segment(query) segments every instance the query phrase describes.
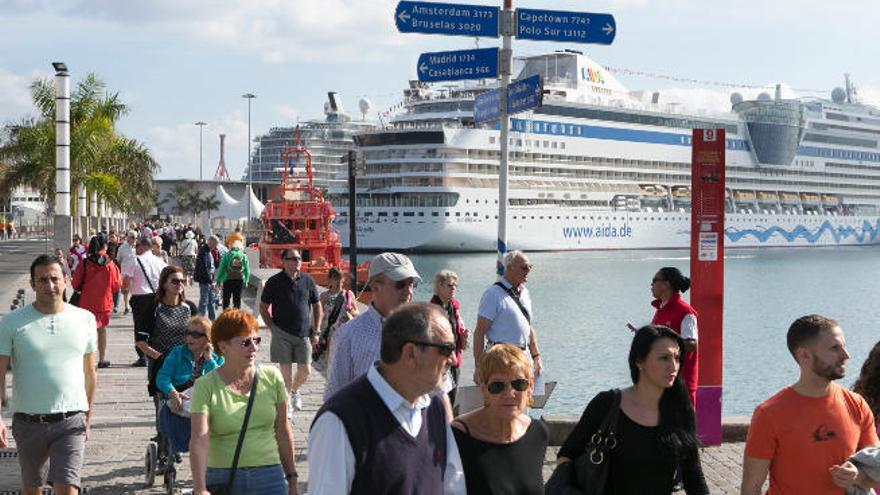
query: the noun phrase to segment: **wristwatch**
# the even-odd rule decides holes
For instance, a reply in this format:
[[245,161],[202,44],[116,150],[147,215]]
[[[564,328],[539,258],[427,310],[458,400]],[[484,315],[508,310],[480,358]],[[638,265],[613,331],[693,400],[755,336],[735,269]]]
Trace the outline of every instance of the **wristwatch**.
[[295,471],[291,471],[285,475],[285,480],[289,481],[290,480],[294,478],[298,478],[298,473]]

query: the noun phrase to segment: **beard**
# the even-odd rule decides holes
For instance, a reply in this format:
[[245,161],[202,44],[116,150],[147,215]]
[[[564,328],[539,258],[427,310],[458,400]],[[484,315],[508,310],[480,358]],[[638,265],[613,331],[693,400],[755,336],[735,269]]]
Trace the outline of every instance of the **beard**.
[[827,363],[819,359],[814,357],[813,372],[817,375],[831,381],[843,378],[846,372],[838,369],[844,364],[844,361],[836,363]]

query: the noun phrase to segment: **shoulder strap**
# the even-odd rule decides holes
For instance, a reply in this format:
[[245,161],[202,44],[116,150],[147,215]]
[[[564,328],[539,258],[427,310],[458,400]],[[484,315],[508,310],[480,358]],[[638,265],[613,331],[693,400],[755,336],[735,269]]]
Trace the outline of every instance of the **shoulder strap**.
[[135,258],[138,263],[151,290],[151,292],[155,293],[156,291],[152,284],[152,283],[148,275],[142,262],[138,256],[135,256]]
[[453,420],[453,423],[456,424],[460,425],[463,427],[464,431],[468,436],[472,436],[470,432],[470,430],[468,426],[465,422],[457,418]]
[[87,278],[87,272],[86,274],[87,268],[87,258],[82,259],[82,271],[81,276],[80,287],[78,290],[81,294],[84,289],[85,282]]
[[515,302],[528,322],[531,324],[530,315],[522,303],[518,294],[511,288],[505,286],[500,281],[493,284],[499,287]]
[[237,443],[233,458],[229,480],[227,484],[227,489],[231,489],[233,485],[235,475],[244,439],[257,390],[259,375],[259,368],[255,366],[254,376],[246,410],[242,426]]
[[615,388],[611,390],[612,396],[612,400],[611,405],[600,427],[600,430],[609,434],[614,434],[614,430],[616,427],[620,411],[621,393],[620,389]]

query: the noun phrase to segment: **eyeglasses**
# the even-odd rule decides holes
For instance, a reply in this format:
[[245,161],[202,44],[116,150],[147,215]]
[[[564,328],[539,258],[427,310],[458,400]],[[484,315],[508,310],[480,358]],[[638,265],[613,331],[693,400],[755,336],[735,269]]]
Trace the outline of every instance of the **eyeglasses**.
[[174,279],[169,279],[169,283],[173,284],[174,285],[182,285],[185,283],[185,279],[176,278]]
[[[487,389],[490,394],[495,395],[502,393],[506,388],[508,382],[500,381],[494,381],[487,384]],[[529,380],[522,378],[516,379],[509,382],[512,389],[518,392],[523,392],[527,390],[529,385]]]
[[301,261],[303,257],[299,256],[295,256],[293,257],[283,257],[282,259],[285,261]]
[[406,288],[411,285],[413,289],[416,289],[418,285],[418,280],[412,278],[409,278],[394,282],[394,288],[398,290],[402,290]]
[[250,347],[252,343],[256,346],[260,345],[261,341],[262,340],[260,336],[253,336],[255,337],[250,337],[246,338],[240,342],[240,345],[245,348],[246,348]]
[[407,340],[406,342],[422,347],[432,347],[438,349],[438,352],[445,357],[449,357],[454,352],[456,347],[455,343],[449,342],[445,343],[425,342],[423,341]]
[[206,337],[206,334],[201,332],[191,331],[187,331],[186,334],[187,337],[190,337],[194,339],[197,339]]
[[532,264],[522,264],[518,267],[524,271],[526,272],[530,272],[532,270],[533,266]]

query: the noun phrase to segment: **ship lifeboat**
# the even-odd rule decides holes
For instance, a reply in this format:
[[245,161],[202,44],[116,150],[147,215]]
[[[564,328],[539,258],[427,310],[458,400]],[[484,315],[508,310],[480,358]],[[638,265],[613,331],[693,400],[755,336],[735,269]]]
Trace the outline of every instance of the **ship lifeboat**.
[[757,191],[757,197],[759,201],[764,202],[772,202],[774,203],[778,201],[779,197],[776,192],[766,191]]
[[840,204],[840,200],[837,196],[829,194],[822,194],[821,197],[822,203],[826,205],[831,205],[836,206]]
[[665,187],[661,185],[655,184],[649,184],[647,185],[640,185],[640,192],[643,197],[650,197],[659,198],[666,197],[667,191]]
[[747,190],[734,190],[733,192],[735,200],[748,201],[755,201],[756,197],[755,191]]
[[785,191],[779,193],[779,197],[780,201],[787,203],[796,203],[799,201],[799,197],[797,193],[789,192],[783,192]]
[[[325,200],[320,189],[314,186],[310,150],[302,146],[283,149],[284,168],[281,188],[267,204],[261,215],[263,230],[259,243],[260,263],[261,268],[280,268],[282,264],[281,255],[288,249],[296,249],[302,254],[303,260],[302,270],[314,278],[318,285],[327,286],[329,268],[335,267],[342,271],[348,287],[350,268],[348,262],[342,258],[342,247],[338,234],[332,225],[336,214],[330,202]],[[369,266],[365,263],[357,266],[356,277],[359,290],[366,282]]]
[[801,193],[800,196],[801,201],[806,202],[813,203],[817,203],[821,200],[819,194],[813,193]]
[[691,197],[691,192],[690,187],[686,186],[674,186],[671,190],[672,195],[675,199],[680,200],[689,200]]

